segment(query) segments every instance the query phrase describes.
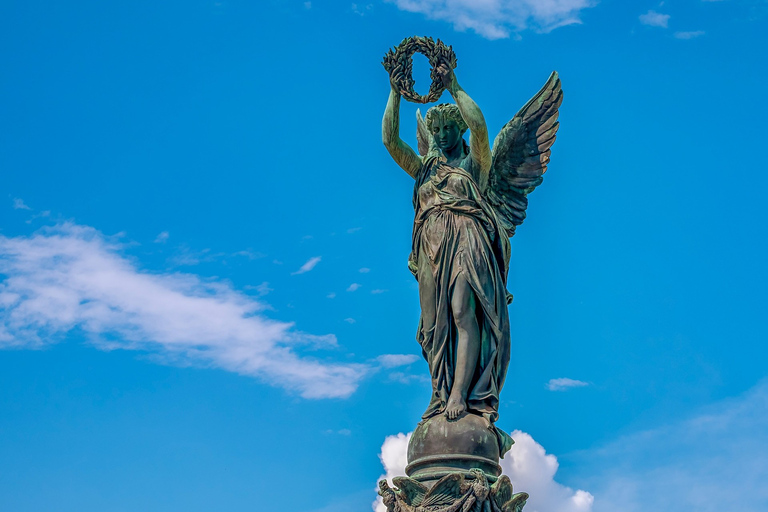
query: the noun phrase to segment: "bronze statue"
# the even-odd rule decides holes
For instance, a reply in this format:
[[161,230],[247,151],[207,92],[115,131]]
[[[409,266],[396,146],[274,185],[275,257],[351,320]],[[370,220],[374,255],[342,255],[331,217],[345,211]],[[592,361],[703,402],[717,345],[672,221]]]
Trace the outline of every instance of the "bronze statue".
[[[431,510],[520,511],[529,495],[522,493],[512,494],[512,487],[497,462],[514,444],[510,436],[495,426],[501,393],[510,359],[510,337],[508,307],[513,297],[507,290],[511,238],[526,216],[527,195],[542,182],[559,125],[557,121],[562,92],[559,77],[554,71],[542,89],[502,128],[491,149],[485,120],[479,107],[460,86],[455,75],[456,58],[452,48],[430,38],[408,38],[385,56],[383,64],[390,75],[391,89],[382,124],[382,140],[395,162],[415,180],[413,199],[415,212],[409,268],[418,281],[421,311],[417,337],[431,373],[432,393],[429,405],[409,442],[407,476],[394,479],[396,492],[383,484],[380,491],[389,512]],[[446,89],[456,103],[432,106],[423,119],[417,110],[418,154],[399,137],[399,109],[401,97],[417,103],[435,102]],[[420,96],[413,90],[412,53],[421,51],[430,61],[433,82],[427,96]],[[469,144],[462,136],[470,130]],[[487,481],[495,482],[490,493]]]
[[[510,346],[507,304],[513,299],[506,289],[509,260],[509,239],[524,219],[528,195],[542,180],[558,126],[557,120],[562,94],[558,75],[554,72],[545,85],[498,134],[491,151],[486,124],[481,110],[461,87],[449,62],[440,62],[433,72],[454,99],[455,104],[441,104],[429,109],[424,120],[417,114],[419,155],[399,137],[399,107],[402,86],[394,76],[390,76],[391,89],[382,125],[383,142],[396,163],[415,179],[413,203],[416,212],[409,267],[419,282],[421,317],[417,337],[430,368],[434,393],[424,419],[442,412],[451,420],[468,411],[483,415],[493,422],[498,418],[498,401],[509,361]],[[469,145],[462,138],[468,128],[470,132]]]
[[[407,473],[425,481],[449,475],[452,469],[482,469],[495,478],[501,473],[497,461],[511,447],[513,440],[497,427],[499,399],[510,358],[510,332],[507,306],[513,299],[507,288],[511,238],[526,216],[527,195],[542,182],[558,127],[558,109],[562,101],[561,83],[555,71],[540,91],[502,129],[491,148],[484,116],[478,106],[460,86],[455,75],[456,59],[451,47],[430,38],[408,38],[385,56],[383,65],[389,73],[391,89],[382,124],[382,140],[395,162],[415,180],[413,199],[415,214],[409,267],[419,283],[421,315],[417,336],[431,373],[432,391],[431,401],[409,445],[409,464]],[[401,97],[420,103],[435,101],[448,89],[456,104],[440,104],[429,109],[424,119],[417,111],[418,154],[399,137],[399,108]],[[412,54],[417,51],[425,54],[432,65],[432,83],[428,96],[420,96],[413,91]],[[490,446],[483,436],[491,431],[497,446]],[[469,144],[462,136],[470,130]]]

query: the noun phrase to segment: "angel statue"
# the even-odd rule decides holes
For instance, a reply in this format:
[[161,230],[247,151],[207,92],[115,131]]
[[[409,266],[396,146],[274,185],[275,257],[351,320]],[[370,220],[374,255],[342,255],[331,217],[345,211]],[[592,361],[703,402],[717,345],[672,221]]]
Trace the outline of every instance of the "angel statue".
[[[541,90],[501,129],[491,150],[486,124],[481,110],[457,82],[454,58],[433,61],[432,77],[438,84],[438,97],[443,88],[449,92],[456,104],[440,104],[429,108],[424,119],[417,111],[418,154],[399,137],[399,107],[404,89],[402,72],[398,75],[390,71],[391,89],[382,124],[383,142],[394,161],[415,180],[413,203],[415,212],[409,268],[418,281],[421,312],[417,336],[431,373],[432,397],[422,421],[443,414],[451,421],[470,413],[484,417],[492,427],[498,416],[499,394],[503,386],[510,358],[510,337],[508,305],[513,300],[507,289],[511,238],[526,216],[527,195],[542,182],[558,127],[558,109],[562,100],[561,83],[555,71]],[[496,429],[502,456],[512,443],[508,435]],[[468,129],[470,133],[468,145],[463,137]]]

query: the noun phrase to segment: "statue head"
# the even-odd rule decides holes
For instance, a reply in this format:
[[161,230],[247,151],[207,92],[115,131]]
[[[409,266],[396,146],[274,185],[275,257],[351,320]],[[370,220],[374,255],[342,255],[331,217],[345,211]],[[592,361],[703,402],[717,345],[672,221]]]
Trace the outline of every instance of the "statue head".
[[425,123],[430,133],[434,138],[436,144],[441,150],[446,151],[453,149],[460,142],[468,127],[457,106],[453,104],[443,103],[430,108],[427,112],[425,118]]

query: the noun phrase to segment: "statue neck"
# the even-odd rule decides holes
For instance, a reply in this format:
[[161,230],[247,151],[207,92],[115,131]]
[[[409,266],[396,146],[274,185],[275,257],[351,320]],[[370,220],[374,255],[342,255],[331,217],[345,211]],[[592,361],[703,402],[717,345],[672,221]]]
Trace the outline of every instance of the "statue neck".
[[444,153],[448,160],[448,163],[451,164],[461,160],[466,156],[463,139],[459,139],[459,140],[455,146],[449,149],[444,151]]

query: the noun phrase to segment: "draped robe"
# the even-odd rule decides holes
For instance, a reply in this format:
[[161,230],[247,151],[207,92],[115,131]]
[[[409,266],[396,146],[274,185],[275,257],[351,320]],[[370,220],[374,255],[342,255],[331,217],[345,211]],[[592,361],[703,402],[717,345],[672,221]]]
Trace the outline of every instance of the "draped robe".
[[509,241],[492,208],[481,195],[469,156],[456,167],[447,165],[437,156],[426,157],[417,177],[414,192],[415,218],[409,267],[421,284],[430,272],[435,285],[435,295],[422,300],[434,300],[434,319],[426,317],[423,303],[417,338],[430,369],[433,391],[430,403],[422,418],[426,419],[444,411],[454,382],[457,353],[457,331],[451,307],[451,299],[456,278],[460,275],[464,277],[474,293],[475,314],[481,336],[479,354],[466,399],[468,411],[486,417],[497,434],[502,454],[511,446],[511,438],[493,425],[498,417],[499,394],[503,386],[510,357],[510,336],[507,303],[511,298],[506,289],[509,255]]

